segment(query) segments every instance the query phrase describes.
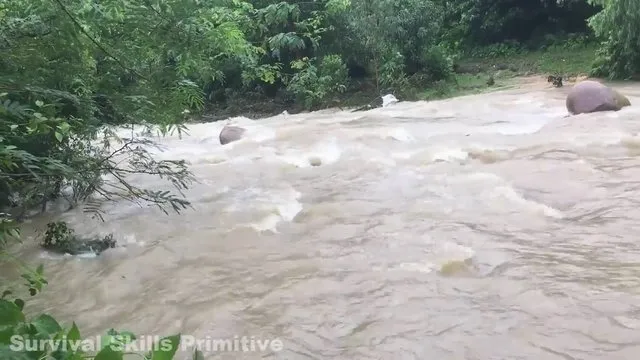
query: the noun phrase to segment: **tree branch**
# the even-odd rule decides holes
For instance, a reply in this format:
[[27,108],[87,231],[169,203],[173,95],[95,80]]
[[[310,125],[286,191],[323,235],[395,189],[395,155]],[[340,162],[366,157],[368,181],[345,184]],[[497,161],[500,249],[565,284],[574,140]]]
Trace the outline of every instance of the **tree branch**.
[[77,20],[69,11],[63,3],[59,0],[52,0],[58,4],[63,11],[80,31],[82,33],[95,45],[109,57],[115,61],[124,69],[131,72],[137,76],[143,79],[148,80],[147,78],[139,73],[135,70],[128,67],[120,60],[113,55],[106,49],[96,40],[92,36],[86,32],[82,26]]

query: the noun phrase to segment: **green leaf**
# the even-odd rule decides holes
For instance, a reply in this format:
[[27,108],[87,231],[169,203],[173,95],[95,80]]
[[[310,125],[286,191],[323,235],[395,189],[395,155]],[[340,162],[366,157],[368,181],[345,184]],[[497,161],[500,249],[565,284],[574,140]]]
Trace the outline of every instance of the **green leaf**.
[[60,142],[64,141],[63,140],[63,135],[60,133],[56,131],[55,134],[56,139]]
[[29,353],[22,351],[16,351],[15,347],[13,349],[11,344],[7,345],[3,344],[0,344],[0,359],[5,360],[33,360]]
[[67,335],[67,339],[71,341],[79,341],[81,340],[81,336],[78,328],[75,322],[73,322],[72,325],[71,329],[68,331]]
[[58,124],[58,129],[63,133],[68,133],[71,127],[71,125],[70,124],[66,122],[62,122],[59,126]]
[[10,342],[12,336],[16,334],[16,330],[15,326],[0,326],[0,344],[6,344]]
[[10,325],[16,325],[20,323],[25,321],[25,316],[20,309],[15,303],[2,299],[0,299],[0,327]]
[[101,347],[103,348],[109,346],[111,349],[119,351],[124,351],[126,345],[136,340],[136,336],[131,332],[127,331],[119,332],[114,329],[110,329],[107,334],[101,337]]
[[180,343],[180,334],[171,336],[160,339],[158,346],[153,349],[152,353],[151,360],[172,360],[177,350]]
[[37,107],[41,107],[45,104],[40,100],[37,100],[35,103]]
[[107,346],[101,349],[96,355],[93,360],[123,360],[123,354],[122,352],[113,350],[111,347]]
[[100,344],[100,350],[101,350],[108,347],[112,349],[112,350],[116,349],[120,349],[120,345],[118,342],[114,341],[114,334],[107,332],[107,334],[101,336],[99,344]]
[[62,328],[54,318],[46,314],[42,314],[35,319],[31,323],[37,330],[39,333],[43,334],[52,335],[62,330]]
[[12,229],[9,229],[8,231],[8,235],[16,239],[18,239],[20,236],[20,230],[16,228]]
[[132,332],[126,331],[122,331],[118,333],[118,340],[122,342],[123,344],[127,344],[131,343],[138,338]]

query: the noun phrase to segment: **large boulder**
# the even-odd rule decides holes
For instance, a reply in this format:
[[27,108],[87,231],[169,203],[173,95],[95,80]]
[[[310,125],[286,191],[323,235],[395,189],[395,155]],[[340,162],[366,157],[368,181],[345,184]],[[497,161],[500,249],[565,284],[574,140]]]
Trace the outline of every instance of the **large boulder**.
[[618,90],[612,89],[614,96],[615,101],[617,105],[621,108],[625,107],[626,106],[630,106],[631,104],[628,98],[617,91]]
[[626,97],[615,90],[596,81],[586,80],[576,84],[570,91],[566,99],[566,106],[568,111],[574,115],[584,113],[589,113],[603,111],[617,111],[626,106],[630,106],[630,101]]
[[246,129],[240,127],[225,125],[219,134],[219,138],[221,145],[224,145],[234,141],[240,140],[245,133]]

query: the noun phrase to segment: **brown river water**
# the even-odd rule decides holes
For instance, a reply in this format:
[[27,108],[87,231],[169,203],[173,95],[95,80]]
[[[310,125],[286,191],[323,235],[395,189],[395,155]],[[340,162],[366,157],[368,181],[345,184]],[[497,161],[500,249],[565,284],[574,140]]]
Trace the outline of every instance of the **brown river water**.
[[[429,102],[404,102],[365,112],[331,110],[295,115],[284,114],[256,121],[238,117],[228,121],[248,128],[246,139],[222,147],[217,135],[227,121],[192,125],[188,137],[159,139],[167,148],[160,158],[186,158],[199,181],[187,194],[195,208],[177,216],[126,203],[109,206],[105,224],[88,218],[79,211],[60,215],[82,234],[113,233],[122,245],[95,258],[43,255],[34,244],[20,250],[31,264],[43,260],[50,285],[28,304],[33,311],[49,311],[64,321],[76,320],[85,336],[97,335],[112,327],[150,336],[180,333],[193,339],[235,341],[243,337],[282,345],[263,350],[202,346],[209,359],[418,359],[422,360],[573,359],[637,359],[640,347],[640,220],[640,105],[618,111],[566,117],[564,101],[569,86],[557,89],[538,81],[517,89]],[[640,103],[640,86],[636,84],[615,85],[634,105]],[[156,187],[158,180],[138,178],[139,185]],[[31,222],[35,228],[51,220],[51,216]],[[454,272],[449,265],[467,261]]]

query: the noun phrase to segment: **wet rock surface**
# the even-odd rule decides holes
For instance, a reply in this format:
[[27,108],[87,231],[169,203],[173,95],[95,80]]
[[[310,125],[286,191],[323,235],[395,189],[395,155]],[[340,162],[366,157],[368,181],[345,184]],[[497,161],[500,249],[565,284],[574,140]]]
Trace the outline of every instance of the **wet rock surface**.
[[573,115],[605,111],[618,111],[626,106],[630,106],[630,100],[616,90],[596,81],[590,80],[586,80],[576,84],[570,91],[566,99],[566,106],[568,111]]
[[246,129],[236,126],[232,126],[226,125],[221,131],[219,136],[220,144],[223,145],[239,140],[240,140],[245,133]]

